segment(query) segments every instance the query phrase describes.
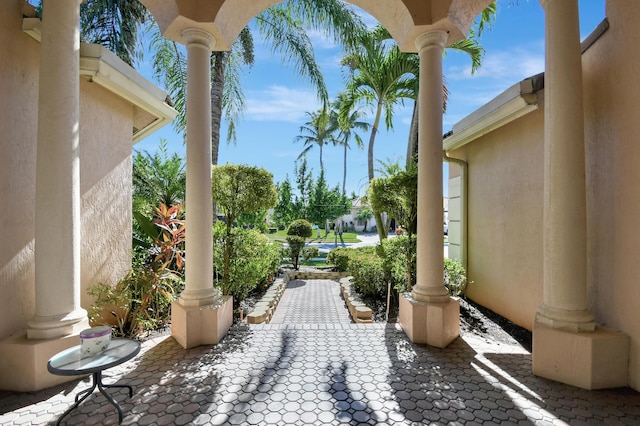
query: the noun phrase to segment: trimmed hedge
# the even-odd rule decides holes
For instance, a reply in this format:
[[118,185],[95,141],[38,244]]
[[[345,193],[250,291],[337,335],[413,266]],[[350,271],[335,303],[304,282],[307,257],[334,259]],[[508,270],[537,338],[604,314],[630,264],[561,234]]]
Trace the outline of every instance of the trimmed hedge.
[[[330,251],[327,257],[327,263],[334,266],[335,270],[339,272],[346,272],[353,276],[353,283],[359,293],[365,296],[385,296],[387,289],[387,283],[390,282],[393,288],[399,292],[409,291],[407,273],[408,253],[413,253],[410,258],[411,266],[411,275],[414,285],[416,278],[416,238],[402,235],[392,239],[385,239],[381,245],[356,248],[337,248]],[[452,296],[459,296],[464,292],[468,283],[464,269],[459,261],[445,258],[444,263],[444,284]]]

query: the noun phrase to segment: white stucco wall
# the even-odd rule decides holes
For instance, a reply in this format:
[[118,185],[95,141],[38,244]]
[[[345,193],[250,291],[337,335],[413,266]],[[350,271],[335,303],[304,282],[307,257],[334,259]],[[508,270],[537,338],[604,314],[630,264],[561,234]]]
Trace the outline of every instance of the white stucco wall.
[[[26,329],[26,321],[34,312],[35,271],[34,242],[35,184],[39,58],[40,44],[22,31],[22,2],[5,0],[0,15],[0,75],[0,91],[2,98],[0,105],[0,196],[3,201],[0,222],[3,238],[0,247],[0,340]],[[86,292],[88,286],[97,281],[114,283],[129,269],[131,250],[131,168],[132,136],[134,108],[130,103],[94,83],[81,78],[80,95],[80,164],[82,208],[81,249],[82,307],[88,310],[91,301]],[[64,256],[64,252],[43,255]]]

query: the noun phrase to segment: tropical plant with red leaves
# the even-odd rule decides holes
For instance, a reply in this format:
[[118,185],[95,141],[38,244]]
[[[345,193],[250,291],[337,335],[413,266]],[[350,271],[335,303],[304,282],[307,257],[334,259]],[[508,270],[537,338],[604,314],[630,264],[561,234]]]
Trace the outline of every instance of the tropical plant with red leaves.
[[186,226],[182,204],[168,207],[163,203],[158,207],[154,207],[154,218],[150,219],[141,213],[134,211],[134,216],[145,235],[151,239],[151,243],[139,240],[136,241],[137,244],[148,249],[151,256],[149,263],[152,269],[157,272],[165,269],[177,273],[183,270],[185,262],[184,251],[184,245],[186,233]]

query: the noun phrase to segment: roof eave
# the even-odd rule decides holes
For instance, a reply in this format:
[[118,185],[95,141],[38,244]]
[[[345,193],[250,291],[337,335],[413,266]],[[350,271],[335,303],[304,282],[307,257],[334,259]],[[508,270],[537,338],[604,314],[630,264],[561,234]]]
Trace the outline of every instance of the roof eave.
[[[153,133],[172,121],[177,115],[177,111],[166,102],[168,98],[167,94],[147,80],[131,67],[106,48],[100,45],[82,43],[80,47],[80,75],[101,86],[132,104],[134,108],[134,118],[139,117],[138,121],[132,130],[132,139],[134,144]],[[23,31],[39,42],[41,38],[40,26],[42,22],[37,18],[23,18]]]
[[495,98],[454,125],[451,134],[443,140],[443,150],[450,151],[459,148],[479,138],[488,133],[538,109],[538,97],[535,93],[544,88],[544,74],[538,74],[513,85]]

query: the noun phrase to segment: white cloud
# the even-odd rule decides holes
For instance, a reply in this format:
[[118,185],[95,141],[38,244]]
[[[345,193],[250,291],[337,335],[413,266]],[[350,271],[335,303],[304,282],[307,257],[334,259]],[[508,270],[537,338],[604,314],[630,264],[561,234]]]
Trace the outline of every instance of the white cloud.
[[311,41],[312,45],[313,45],[314,49],[332,49],[337,46],[332,39],[328,38],[322,31],[316,30],[308,30],[307,35]]
[[488,51],[485,55],[482,66],[477,70],[475,74],[471,75],[471,66],[468,60],[464,65],[455,64],[448,67],[445,71],[446,78],[449,80],[457,80],[478,79],[485,78],[498,80],[506,80],[514,83],[522,79],[544,71],[544,46],[539,43],[535,43],[527,46],[520,46],[511,50],[503,51]]
[[308,90],[294,89],[278,85],[274,85],[260,91],[254,91],[248,94],[247,99],[247,110],[245,115],[249,120],[262,121],[275,121],[294,122],[298,123],[305,118],[306,112],[314,111],[321,107],[315,92]]

